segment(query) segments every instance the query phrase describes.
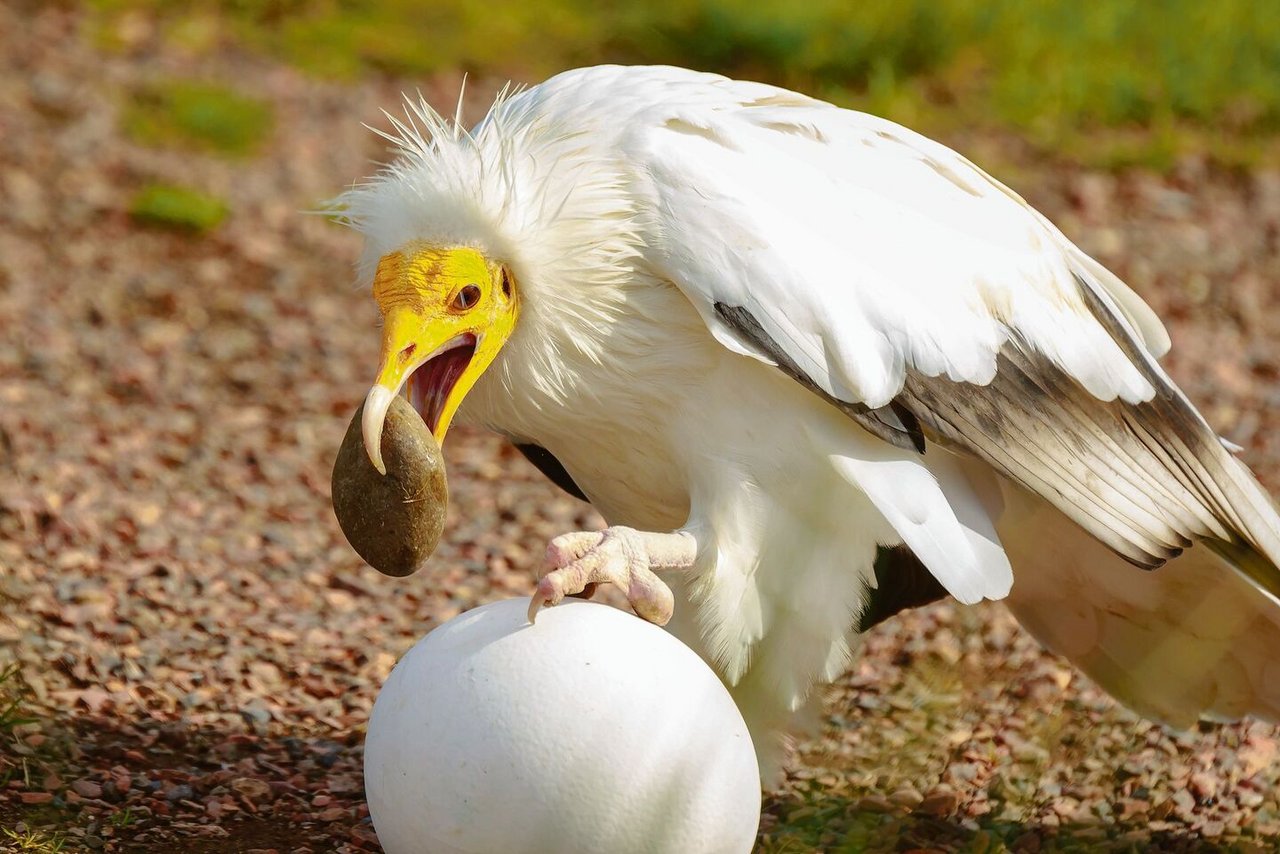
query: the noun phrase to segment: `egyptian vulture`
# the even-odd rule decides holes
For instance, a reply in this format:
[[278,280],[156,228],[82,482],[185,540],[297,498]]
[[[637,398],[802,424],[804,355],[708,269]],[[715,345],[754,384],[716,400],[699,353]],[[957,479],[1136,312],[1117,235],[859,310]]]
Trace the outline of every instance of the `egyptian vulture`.
[[827,683],[847,669],[867,626],[904,607],[949,594],[962,603],[1004,599],[1026,628],[1136,711],[1166,724],[1280,714],[1280,519],[1269,497],[1158,364],[1171,342],[1159,320],[1136,294],[1011,191],[950,149],[891,122],[769,86],[667,67],[597,67],[571,71],[502,98],[472,131],[415,101],[394,125],[395,162],[340,197],[345,218],[365,239],[359,271],[382,312],[381,364],[364,406],[364,447],[379,468],[382,420],[393,395],[406,391],[439,441],[456,418],[505,435],[563,487],[591,501],[610,525],[602,532],[568,532],[552,541],[533,609],[602,582],[620,584],[637,613],[672,630],[715,666],[732,689],[766,760]]

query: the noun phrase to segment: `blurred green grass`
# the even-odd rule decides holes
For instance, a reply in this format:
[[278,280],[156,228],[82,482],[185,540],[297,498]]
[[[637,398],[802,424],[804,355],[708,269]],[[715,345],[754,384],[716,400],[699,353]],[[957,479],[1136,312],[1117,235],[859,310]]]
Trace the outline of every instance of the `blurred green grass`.
[[175,185],[156,183],[141,188],[131,201],[129,212],[138,221],[186,232],[201,233],[217,228],[230,212],[221,199],[191,188]]
[[202,148],[230,156],[243,156],[253,152],[271,129],[273,118],[270,105],[218,85],[188,81],[167,81],[154,84],[134,93],[123,110],[122,122],[125,132],[137,142],[148,145],[169,145]]
[[1102,165],[1168,165],[1180,154],[1201,149],[1230,163],[1251,164],[1280,130],[1280,5],[1252,0],[1109,0],[1105,2],[987,0],[810,0],[655,0],[643,3],[572,0],[235,0],[91,0],[104,42],[127,15],[152,14],[160,19],[165,37],[195,51],[232,43],[276,56],[317,74],[348,80],[371,72],[413,77],[454,69],[533,82],[565,68],[601,62],[671,63],[773,82],[887,116],[929,132],[960,126],[1013,128],[1046,150]]

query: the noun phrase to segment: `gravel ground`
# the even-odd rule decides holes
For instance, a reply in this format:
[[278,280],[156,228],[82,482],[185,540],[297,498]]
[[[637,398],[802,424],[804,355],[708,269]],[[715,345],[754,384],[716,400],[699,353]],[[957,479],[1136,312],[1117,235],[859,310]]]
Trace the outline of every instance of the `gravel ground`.
[[[328,480],[333,454],[374,370],[378,345],[373,301],[347,287],[356,240],[319,218],[300,216],[383,157],[378,141],[362,128],[410,82],[320,83],[284,66],[229,51],[194,56],[159,48],[144,19],[126,33],[123,52],[97,51],[76,14],[53,3],[20,11],[0,4],[0,548],[0,660],[21,668],[1,686],[29,723],[0,717],[0,849],[82,851],[379,851],[360,786],[362,731],[378,688],[399,655],[433,625],[477,603],[528,592],[533,564],[551,535],[600,523],[589,508],[562,495],[495,438],[456,430],[448,445],[452,498],[447,536],[431,570],[405,580],[386,579],[358,562],[329,511]],[[1002,608],[934,606],[876,629],[858,666],[832,693],[824,732],[801,746],[793,774],[767,799],[761,850],[1275,850],[1280,828],[1276,727],[1252,723],[1174,734],[1131,717],[1022,632]],[[1222,174],[1188,162],[1171,176],[1089,174],[1029,160],[1014,140],[950,139],[985,163],[1003,162],[1014,186],[1141,292],[1167,320],[1176,343],[1170,370],[1274,491],[1280,477],[1280,173]],[[274,106],[275,130],[259,154],[240,160],[131,144],[119,128],[128,91],[174,75],[224,80]],[[227,200],[233,215],[204,237],[141,225],[126,212],[135,189],[155,180],[193,185]],[[438,103],[450,103],[460,81],[450,76],[421,86]]]

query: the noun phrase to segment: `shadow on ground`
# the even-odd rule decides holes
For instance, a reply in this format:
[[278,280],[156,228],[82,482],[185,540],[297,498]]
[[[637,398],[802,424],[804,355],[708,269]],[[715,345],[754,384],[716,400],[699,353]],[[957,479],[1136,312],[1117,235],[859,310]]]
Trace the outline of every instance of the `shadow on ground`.
[[282,851],[379,851],[364,801],[361,768],[363,732],[354,731],[329,737],[272,731],[246,713],[241,725],[203,726],[148,719],[128,721],[116,716],[88,715],[33,721],[15,727],[11,747],[0,760],[0,849],[38,852],[71,851],[185,852],[195,854],[275,849]]
[[[1172,854],[1207,854],[1221,852],[1261,852],[1273,850],[1270,842],[1241,840],[1222,844],[1186,828],[1153,830],[1153,813],[1146,812],[1104,823],[1063,822],[1050,826],[1036,819],[1021,821],[982,816],[977,819],[909,812],[878,797],[836,798],[821,794],[811,799],[790,795],[766,800],[759,854],[779,854],[821,851],[845,854],[892,852],[963,852],[969,854],[1004,852],[1165,852]],[[769,829],[780,824],[786,828],[779,834]],[[1157,805],[1154,814],[1164,812]]]

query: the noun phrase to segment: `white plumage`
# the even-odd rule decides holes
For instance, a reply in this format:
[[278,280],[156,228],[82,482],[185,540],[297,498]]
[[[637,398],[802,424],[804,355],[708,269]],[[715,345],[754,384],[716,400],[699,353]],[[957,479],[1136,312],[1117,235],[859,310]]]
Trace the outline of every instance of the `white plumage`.
[[519,293],[520,318],[508,342],[463,402],[459,416],[552,453],[612,525],[690,533],[698,543],[694,566],[668,576],[677,600],[672,629],[720,669],[764,749],[851,661],[879,547],[904,544],[960,602],[1006,598],[1031,630],[1141,712],[1183,725],[1202,715],[1280,717],[1280,604],[1280,522],[1269,499],[1174,387],[1156,361],[1169,347],[1168,334],[1143,301],[1014,194],[957,154],[895,124],[779,89],[671,68],[600,67],[570,72],[502,100],[470,134],[417,103],[397,129],[398,161],[342,198],[350,221],[367,238],[361,273],[371,279],[381,259],[408,246],[468,247],[511,270]]

